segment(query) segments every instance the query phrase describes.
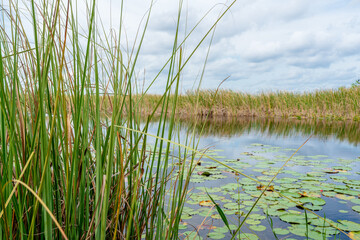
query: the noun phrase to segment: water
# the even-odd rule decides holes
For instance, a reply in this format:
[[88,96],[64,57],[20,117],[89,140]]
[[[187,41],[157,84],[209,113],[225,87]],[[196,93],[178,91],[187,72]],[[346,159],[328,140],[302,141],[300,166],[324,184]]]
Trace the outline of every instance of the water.
[[[290,201],[280,196],[275,192],[280,192],[289,196],[294,194],[293,201],[301,202],[318,214],[334,221],[343,220],[351,221],[353,225],[349,227],[340,226],[347,233],[360,230],[360,213],[354,210],[360,208],[360,170],[360,148],[356,145],[360,142],[359,123],[342,123],[291,121],[260,119],[240,119],[242,120],[213,121],[203,121],[198,124],[188,121],[181,122],[178,126],[180,135],[184,138],[185,133],[194,128],[198,137],[202,131],[199,144],[200,149],[210,149],[207,153],[216,159],[263,183],[265,186],[292,154],[311,136],[309,140],[288,163],[272,183],[276,191],[267,191],[241,229],[240,238],[249,239],[275,239],[272,228],[279,233],[286,233],[277,235],[279,239],[304,239],[307,232],[312,239],[322,238],[320,232],[324,229],[315,216],[310,213],[308,220],[311,224],[306,231],[304,223],[296,224],[288,222],[281,209],[281,217],[276,210],[276,206],[285,205]],[[227,239],[231,238],[230,232],[223,228],[224,224],[215,208],[210,205],[209,198],[204,191],[205,188],[223,210],[229,222],[233,228],[241,223],[253,204],[263,188],[259,183],[247,181],[246,177],[234,173],[230,170],[208,158],[202,158],[192,175],[192,180],[189,187],[192,190],[185,205],[182,224],[182,239],[186,237],[198,239]],[[294,204],[283,207],[289,219],[296,219],[298,215],[305,212]],[[336,236],[342,239],[349,239],[346,235],[342,233]],[[271,212],[269,218],[263,213],[267,211]],[[205,171],[211,176],[203,176]],[[155,132],[156,123],[151,131]],[[274,227],[269,226],[271,220]],[[335,238],[333,234],[327,238]],[[329,234],[331,229],[326,228]],[[350,222],[341,222],[345,224]]]

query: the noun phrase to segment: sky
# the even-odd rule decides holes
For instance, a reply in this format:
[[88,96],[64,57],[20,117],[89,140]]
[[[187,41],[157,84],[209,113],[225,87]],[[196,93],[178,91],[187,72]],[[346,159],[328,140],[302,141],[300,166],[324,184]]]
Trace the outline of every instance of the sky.
[[[220,88],[251,93],[275,91],[308,91],[337,88],[343,86],[350,87],[360,76],[360,0],[237,0],[216,26],[214,37],[210,45],[211,33],[205,40],[183,69],[180,86],[182,93],[197,88],[201,77],[209,46],[210,50],[201,84],[201,89],[216,89],[225,78]],[[179,6],[179,0],[156,0],[152,7],[150,19],[136,69],[136,76],[144,86],[148,86],[169,58],[172,50]],[[183,47],[185,60],[189,56],[214,23],[218,17],[232,2],[224,0],[183,0],[179,37],[180,41],[205,16],[189,37]],[[129,52],[134,42],[138,28],[143,29],[144,22],[143,18],[150,6],[151,0],[124,0],[124,7],[122,48],[124,53]],[[110,28],[117,31],[120,15],[120,0],[97,0],[97,11],[105,30],[110,32]],[[163,91],[167,74],[166,69],[150,88],[150,93],[159,93]],[[85,13],[80,20],[86,22]]]
[[[220,88],[253,93],[282,90],[293,91],[308,91],[349,86],[360,77],[360,0],[286,0],[238,0],[220,21],[216,28],[202,82],[202,89],[216,89],[223,79],[228,78]],[[138,67],[139,79],[145,71],[145,81],[150,81],[164,63],[169,56],[172,46],[178,8],[178,0],[157,0],[153,7],[147,32]],[[191,36],[185,48],[185,52],[189,54],[211,26],[219,15],[230,2],[217,0],[193,0],[183,2],[183,21],[181,33],[188,31],[210,10],[211,11]],[[183,91],[190,90],[199,82],[209,44],[211,34],[184,69],[181,85]],[[133,36],[139,24],[141,18],[149,7],[149,1],[139,0],[125,1],[124,25],[129,36]],[[105,2],[100,11],[112,8],[112,24],[115,25],[117,7],[115,1],[101,0]],[[157,92],[165,80],[161,77],[151,91]]]

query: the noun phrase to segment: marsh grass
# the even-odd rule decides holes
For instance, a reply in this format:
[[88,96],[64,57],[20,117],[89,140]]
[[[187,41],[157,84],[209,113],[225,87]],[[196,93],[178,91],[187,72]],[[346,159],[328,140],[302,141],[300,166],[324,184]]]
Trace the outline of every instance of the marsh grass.
[[[177,110],[179,115],[190,117],[197,116],[208,116],[216,118],[223,117],[274,117],[304,119],[346,120],[351,120],[360,121],[360,107],[359,103],[360,95],[360,87],[354,86],[350,88],[341,88],[330,90],[319,90],[312,92],[297,93],[285,92],[273,92],[257,94],[252,94],[237,92],[229,90],[204,90],[196,92],[189,92],[178,97],[178,103]],[[142,97],[144,101],[142,113],[146,114],[158,100],[160,96],[156,95],[146,95]]]
[[[195,147],[194,134],[188,135],[183,146],[176,143],[175,117],[181,74],[185,66],[204,40],[214,29],[217,23],[234,3],[229,5],[186,57],[182,47],[197,25],[182,40],[178,34],[181,21],[182,0],[180,1],[173,44],[168,60],[151,83],[154,83],[162,72],[167,72],[166,87],[149,114],[144,125],[140,123],[141,107],[136,89],[136,67],[151,14],[151,5],[145,16],[142,27],[130,52],[123,52],[122,21],[123,2],[122,1],[118,34],[102,34],[101,22],[97,14],[95,0],[87,3],[87,27],[82,31],[78,19],[76,3],[59,1],[30,2],[26,7],[10,0],[1,11],[0,52],[0,143],[0,173],[0,239],[127,239],[177,239],[179,222],[193,165]],[[155,112],[159,113],[157,131],[151,145],[148,145],[148,123],[153,117]],[[111,114],[103,114],[104,99],[107,99]],[[179,162],[176,170],[171,163],[175,161]],[[191,150],[187,150],[186,145],[192,146]],[[27,28],[30,22],[31,29]]]

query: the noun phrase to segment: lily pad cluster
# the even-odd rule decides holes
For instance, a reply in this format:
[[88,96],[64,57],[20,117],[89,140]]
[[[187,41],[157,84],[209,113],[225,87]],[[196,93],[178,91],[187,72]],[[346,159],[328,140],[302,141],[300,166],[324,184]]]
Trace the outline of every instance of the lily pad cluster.
[[[293,237],[307,237],[311,239],[320,239],[333,237],[342,231],[353,236],[359,236],[360,223],[346,219],[348,215],[360,217],[360,181],[357,174],[355,164],[359,160],[339,159],[332,159],[325,155],[306,156],[297,155],[282,168],[284,163],[295,149],[283,149],[273,146],[253,143],[237,159],[228,159],[222,156],[220,151],[211,151],[206,154],[251,177],[243,176],[222,165],[200,155],[190,180],[193,188],[185,205],[182,216],[182,223],[190,223],[184,226],[199,226],[202,222],[193,222],[201,216],[207,224],[211,223],[213,227],[196,232],[196,236],[210,239],[222,239],[229,238],[232,233],[223,223],[222,217],[216,209],[214,204],[209,198],[208,193],[220,208],[234,230],[244,220],[243,226],[238,233],[241,239],[258,239],[262,236],[277,235],[289,239]],[[318,217],[326,214],[328,202],[344,202],[344,209],[339,209],[338,215],[324,218]],[[269,224],[270,220],[275,222],[278,218],[282,224],[271,227]],[[195,236],[187,227],[183,233],[191,237]],[[255,202],[260,195],[262,195],[255,207]]]

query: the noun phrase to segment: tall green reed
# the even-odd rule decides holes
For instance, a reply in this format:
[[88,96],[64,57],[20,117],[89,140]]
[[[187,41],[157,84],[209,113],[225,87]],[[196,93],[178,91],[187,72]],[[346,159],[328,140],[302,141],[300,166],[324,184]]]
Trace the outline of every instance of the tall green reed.
[[[9,0],[1,16],[3,22],[0,33],[0,110],[0,169],[2,177],[0,181],[0,237],[7,239],[93,239],[138,239],[143,236],[149,239],[174,239],[178,237],[178,226],[193,165],[194,150],[179,149],[174,151],[176,137],[175,117],[180,81],[184,67],[218,22],[235,1],[221,15],[188,56],[184,55],[183,47],[188,38],[195,31],[197,24],[182,40],[180,34],[182,1],[180,0],[173,46],[168,60],[150,85],[156,81],[161,72],[168,71],[165,90],[142,126],[140,118],[142,100],[132,96],[140,94],[135,87],[135,71],[151,14],[151,5],[142,30],[138,32],[139,40],[135,42],[131,52],[123,52],[120,45],[125,42],[121,35],[123,22],[123,1],[121,7],[118,34],[111,37],[101,32],[107,32],[99,23],[95,0],[87,3],[88,24],[85,32],[81,30],[76,2],[51,1],[31,2],[24,13],[18,2]],[[154,143],[148,145],[148,125],[157,110],[161,111]],[[109,100],[111,116],[104,114],[104,98]],[[185,144],[193,143],[194,135],[190,135]],[[177,160],[179,166],[174,168],[171,162]],[[28,20],[33,29],[25,28]],[[179,151],[177,158],[172,155]]]

